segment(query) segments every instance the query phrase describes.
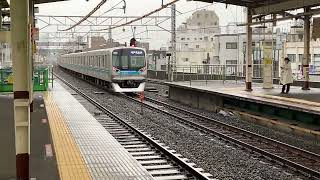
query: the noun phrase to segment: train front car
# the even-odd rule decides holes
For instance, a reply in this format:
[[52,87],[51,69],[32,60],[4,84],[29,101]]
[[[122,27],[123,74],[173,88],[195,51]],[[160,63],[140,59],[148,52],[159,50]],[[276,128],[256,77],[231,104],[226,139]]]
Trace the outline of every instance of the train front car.
[[145,85],[145,79],[147,74],[146,63],[146,54],[144,49],[138,48],[123,48],[119,49],[114,49],[112,52],[112,76],[111,78],[112,86],[115,92],[140,92],[144,91]]

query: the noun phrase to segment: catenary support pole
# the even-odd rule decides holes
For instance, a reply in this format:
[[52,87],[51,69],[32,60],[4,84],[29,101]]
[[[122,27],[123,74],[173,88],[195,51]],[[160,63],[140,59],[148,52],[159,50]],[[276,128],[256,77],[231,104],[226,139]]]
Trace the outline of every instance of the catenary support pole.
[[252,15],[251,10],[249,7],[247,10],[247,23],[246,30],[247,34],[246,53],[246,59],[247,57],[246,64],[246,91],[252,91],[252,68],[253,70],[252,63],[252,29],[250,25],[251,22],[252,24]]
[[170,77],[169,81],[173,81],[174,80],[173,78],[176,66],[176,6],[177,5],[173,4],[171,6],[171,38],[172,52],[170,65],[169,69],[170,67],[169,73],[170,71]]
[[10,7],[11,5],[11,34],[12,50],[13,72],[14,82],[13,86],[14,96],[14,110],[15,132],[16,161],[16,175],[18,180],[25,180],[29,179],[29,163],[30,141],[30,95],[30,87],[31,69],[30,63],[31,59],[29,55],[30,42],[29,33],[30,35],[29,12],[29,0],[11,0]]
[[[304,18],[304,48],[303,65],[303,73],[304,81],[302,89],[305,90],[310,90],[309,85],[309,72],[310,54],[310,16],[306,15]],[[307,8],[304,8],[305,13],[307,13],[310,11],[310,7],[305,7]]]

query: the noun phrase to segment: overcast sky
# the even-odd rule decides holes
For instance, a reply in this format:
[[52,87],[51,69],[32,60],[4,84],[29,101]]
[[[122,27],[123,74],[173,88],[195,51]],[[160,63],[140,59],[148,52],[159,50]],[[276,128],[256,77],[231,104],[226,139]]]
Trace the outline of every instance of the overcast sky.
[[[101,0],[72,0],[68,1],[38,5],[39,9],[41,15],[85,15],[93,9]],[[126,14],[121,10],[114,10],[105,15],[116,16],[140,16],[151,11],[160,7],[162,0],[126,0],[127,4]],[[223,26],[227,25],[228,23],[235,22],[243,21],[243,9],[240,7],[230,6],[226,7],[226,5],[217,3],[210,6],[204,9],[214,10],[220,18],[220,25]],[[195,9],[210,5],[211,4],[206,3],[194,2],[187,2],[186,0],[182,0],[177,3],[177,10],[180,12],[184,12],[193,11],[188,13],[181,15],[177,12],[177,27],[183,22],[190,16],[191,16]],[[151,32],[147,33],[144,33],[136,37],[144,38],[143,41],[150,42],[153,49],[157,49],[161,47],[166,45],[170,38],[170,33],[166,32]],[[119,40],[120,42],[129,41],[125,38],[133,34],[130,28],[131,27],[127,27],[125,33],[122,33],[122,29],[117,29],[113,31],[113,39]],[[121,0],[109,0],[93,15],[100,15]],[[165,9],[155,15],[170,15],[170,9]],[[58,28],[54,27],[49,27],[42,31],[54,31]],[[163,24],[164,27],[170,29],[170,21]],[[145,31],[146,28],[137,28],[136,32]],[[164,0],[164,4],[169,2],[172,0]],[[38,20],[39,26],[43,25]],[[106,37],[107,37],[107,34],[101,34]]]

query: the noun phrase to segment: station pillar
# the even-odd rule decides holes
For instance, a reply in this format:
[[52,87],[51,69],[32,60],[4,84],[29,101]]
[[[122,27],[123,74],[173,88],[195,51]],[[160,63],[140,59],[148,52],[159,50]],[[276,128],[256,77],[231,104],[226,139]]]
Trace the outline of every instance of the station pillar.
[[2,5],[0,3],[0,32],[2,29]]
[[247,8],[247,21],[246,30],[247,34],[246,40],[247,38],[246,49],[246,91],[252,91],[252,73],[253,69],[252,64],[253,64],[252,59],[252,30],[251,26],[252,20],[252,16],[251,9],[249,8]]
[[15,137],[16,159],[16,175],[18,180],[25,180],[29,179],[29,164],[30,142],[30,103],[32,102],[31,93],[31,65],[31,60],[29,52],[30,44],[30,34],[29,11],[29,0],[11,0],[10,7],[11,5],[11,33],[12,51],[13,73],[13,77],[14,81],[13,85],[14,97],[14,111]]
[[[304,81],[303,85],[302,90],[310,90],[309,83],[309,71],[310,55],[310,20],[310,16],[308,15],[307,14],[304,18],[304,48],[303,65],[303,73]],[[305,7],[307,8],[304,8],[305,13],[309,12],[310,11],[310,7]]]
[[28,42],[30,43],[28,49],[28,55],[30,59],[30,63],[28,65],[30,66],[29,69],[31,73],[29,73],[30,77],[29,78],[30,102],[30,111],[33,112],[33,105],[34,107],[33,100],[33,73],[34,67],[33,69],[34,61],[33,57],[34,53],[34,47],[35,43],[33,29],[35,27],[34,18],[35,18],[34,13],[34,0],[29,0],[29,29]]

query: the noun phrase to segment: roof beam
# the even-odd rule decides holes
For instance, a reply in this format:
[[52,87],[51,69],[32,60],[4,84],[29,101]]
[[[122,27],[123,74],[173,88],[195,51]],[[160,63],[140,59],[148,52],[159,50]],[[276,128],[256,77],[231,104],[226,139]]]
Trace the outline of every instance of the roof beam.
[[279,13],[290,10],[302,8],[307,7],[316,6],[320,5],[320,1],[318,0],[290,0],[286,1],[280,2],[276,4],[267,5],[255,8],[252,9],[252,14],[255,15],[265,15]]

